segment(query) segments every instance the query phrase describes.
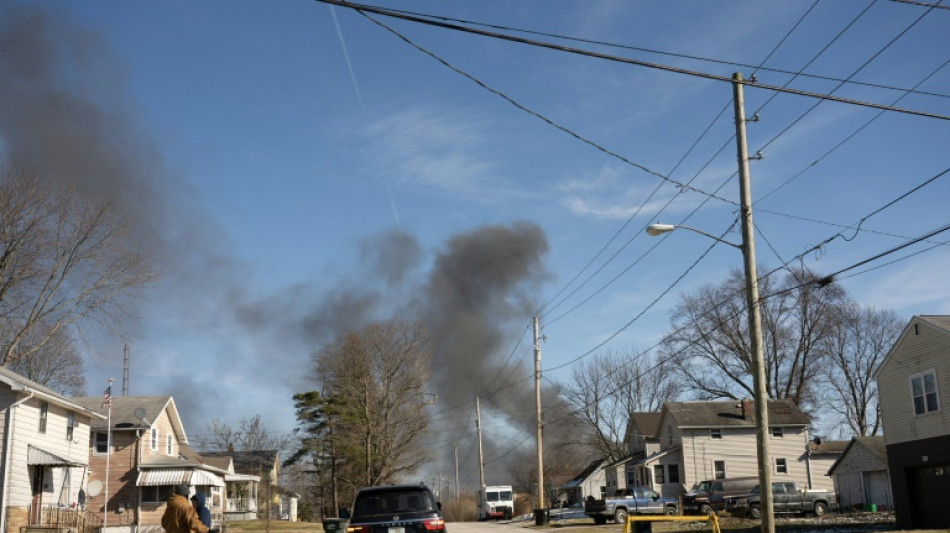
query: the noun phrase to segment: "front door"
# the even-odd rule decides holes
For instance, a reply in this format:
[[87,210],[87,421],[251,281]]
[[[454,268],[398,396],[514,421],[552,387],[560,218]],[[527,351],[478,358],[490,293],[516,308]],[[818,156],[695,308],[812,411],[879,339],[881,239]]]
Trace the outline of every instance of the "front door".
[[30,524],[41,524],[41,519],[42,495],[43,491],[44,471],[44,465],[32,465],[31,485],[32,493],[31,505]]

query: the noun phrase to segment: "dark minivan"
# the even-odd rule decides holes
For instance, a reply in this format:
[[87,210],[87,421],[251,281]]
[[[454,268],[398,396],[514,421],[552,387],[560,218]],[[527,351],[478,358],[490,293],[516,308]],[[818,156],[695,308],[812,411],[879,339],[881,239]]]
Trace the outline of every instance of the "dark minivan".
[[431,490],[426,485],[396,485],[392,486],[360,488],[355,497],[352,511],[347,529],[347,533],[446,533],[445,523],[441,510],[441,506],[436,500]]

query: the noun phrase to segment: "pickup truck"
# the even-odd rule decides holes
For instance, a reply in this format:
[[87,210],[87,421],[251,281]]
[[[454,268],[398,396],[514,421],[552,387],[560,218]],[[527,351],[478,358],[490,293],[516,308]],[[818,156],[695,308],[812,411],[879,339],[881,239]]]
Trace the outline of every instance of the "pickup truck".
[[642,488],[627,488],[620,491],[612,497],[604,499],[598,499],[588,498],[584,508],[585,514],[593,519],[596,525],[604,524],[611,519],[619,523],[624,523],[628,514],[660,514],[673,515],[677,514],[677,502],[671,499],[663,498],[653,490]]
[[[821,490],[799,489],[793,482],[778,482],[772,483],[773,505],[773,513],[799,513],[803,514],[812,513],[816,516],[822,516],[830,509],[837,505],[835,493]],[[738,497],[727,503],[727,509],[734,513],[745,514],[754,518],[761,518],[759,485],[756,485],[749,494]]]

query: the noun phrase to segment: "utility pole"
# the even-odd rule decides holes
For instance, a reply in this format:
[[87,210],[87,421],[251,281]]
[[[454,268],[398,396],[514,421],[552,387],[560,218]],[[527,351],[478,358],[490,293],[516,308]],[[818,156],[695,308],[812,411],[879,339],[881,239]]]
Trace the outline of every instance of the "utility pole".
[[459,495],[459,473],[458,450],[458,445],[456,444],[454,449],[455,459],[455,481],[456,501],[459,501],[460,496]]
[[480,398],[476,397],[476,423],[478,446],[479,467],[480,491],[483,491],[485,486],[484,465],[482,442],[481,426],[480,421]]
[[543,429],[541,407],[540,376],[540,369],[541,353],[539,341],[539,332],[538,315],[533,316],[533,323],[535,366],[536,412],[537,412],[537,451],[538,473],[538,509],[544,509],[544,494],[542,440],[542,435]]
[[744,263],[746,278],[746,295],[753,368],[757,455],[758,462],[761,509],[761,533],[775,533],[773,505],[773,496],[771,488],[771,462],[768,443],[768,410],[758,291],[751,200],[748,150],[746,136],[742,76],[736,72],[733,76],[733,85],[736,134],[740,184],[740,209]]

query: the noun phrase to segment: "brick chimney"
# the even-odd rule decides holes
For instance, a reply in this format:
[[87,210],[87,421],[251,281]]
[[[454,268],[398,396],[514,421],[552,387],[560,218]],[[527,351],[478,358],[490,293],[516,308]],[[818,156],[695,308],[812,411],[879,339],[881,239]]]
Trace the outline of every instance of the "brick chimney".
[[747,420],[751,420],[752,416],[752,401],[748,398],[743,398],[741,401],[742,417]]

